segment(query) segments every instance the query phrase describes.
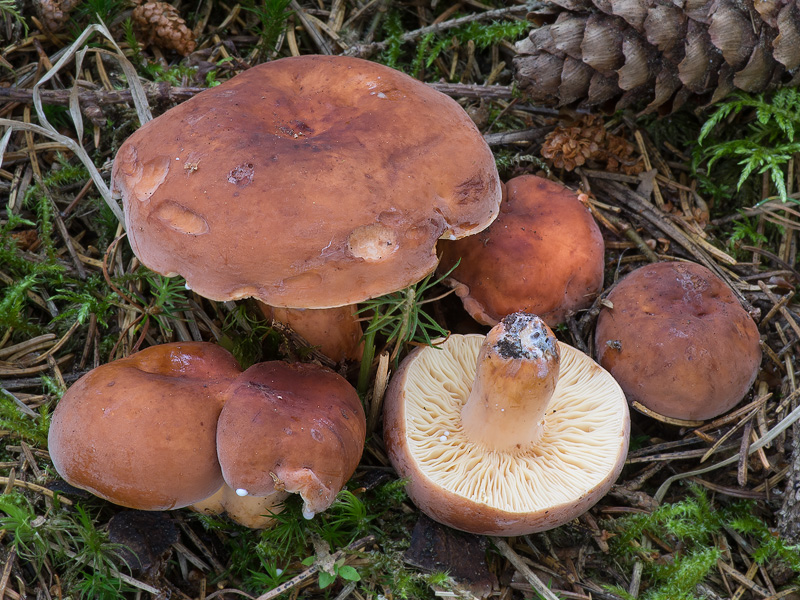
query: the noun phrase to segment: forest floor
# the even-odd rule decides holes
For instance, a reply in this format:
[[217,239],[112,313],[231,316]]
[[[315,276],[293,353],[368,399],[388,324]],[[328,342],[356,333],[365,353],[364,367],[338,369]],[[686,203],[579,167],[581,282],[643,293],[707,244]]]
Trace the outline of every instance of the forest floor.
[[[536,23],[527,16],[539,3],[439,0],[268,0],[230,5],[221,0],[181,3],[182,26],[163,4],[154,9],[174,35],[170,43],[147,23],[135,23],[134,6],[125,0],[0,2],[0,279],[0,598],[327,598],[382,599],[456,597],[599,599],[800,598],[800,512],[793,503],[800,460],[796,375],[800,319],[797,300],[797,231],[800,227],[800,164],[783,127],[769,113],[772,91],[729,113],[701,146],[697,139],[715,107],[687,106],[671,115],[643,117],[630,110],[604,114],[534,105],[516,91],[512,67],[516,44]],[[763,357],[757,380],[739,405],[721,417],[703,422],[679,421],[632,408],[631,446],[622,475],[603,499],[580,518],[547,532],[509,538],[477,536],[448,529],[425,518],[407,497],[387,457],[378,420],[372,419],[362,462],[333,507],[311,520],[302,519],[300,503],[291,498],[271,529],[255,530],[188,510],[146,513],[124,509],[66,485],[56,472],[48,455],[47,436],[51,414],[65,391],[87,371],[147,347],[172,341],[213,341],[231,350],[243,366],[269,359],[320,360],[284,328],[271,327],[252,300],[213,303],[187,289],[182,279],[153,274],[134,257],[107,191],[115,152],[151,110],[153,116],[262,62],[300,54],[350,54],[398,68],[457,100],[472,118],[493,151],[503,182],[522,174],[541,174],[581,192],[602,230],[606,251],[604,291],[590,308],[571,315],[555,332],[561,340],[589,353],[595,322],[606,292],[626,273],[649,262],[686,259],[709,267],[728,284],[759,327]],[[736,156],[721,156],[710,170],[708,147],[754,136],[754,127],[774,127],[775,135],[760,138],[768,159],[736,188],[743,169]],[[426,289],[425,311],[448,333],[483,332],[442,284]],[[551,155],[598,126],[606,131],[601,150],[581,164],[554,163]],[[376,357],[396,349],[401,359],[419,340],[418,329],[399,342],[385,339],[386,328],[376,334]],[[368,414],[379,415],[382,387],[373,385],[379,358],[365,366],[369,379],[362,398]],[[800,100],[784,91],[782,117],[800,125]],[[786,200],[777,199],[772,174],[785,178]],[[398,313],[399,322],[422,309],[419,298]],[[355,385],[359,364],[337,366]],[[389,297],[378,310],[398,303]]]

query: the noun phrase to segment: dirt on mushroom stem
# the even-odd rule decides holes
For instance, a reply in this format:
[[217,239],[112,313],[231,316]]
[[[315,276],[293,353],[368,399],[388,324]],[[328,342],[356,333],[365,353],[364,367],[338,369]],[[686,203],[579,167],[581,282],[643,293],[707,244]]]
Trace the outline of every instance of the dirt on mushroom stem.
[[535,443],[540,436],[543,417],[558,380],[560,355],[556,338],[547,325],[538,316],[521,313],[515,313],[504,318],[501,323],[490,331],[480,350],[475,378],[471,392],[461,412],[462,424],[467,435],[474,442],[481,443],[494,450],[510,449]]

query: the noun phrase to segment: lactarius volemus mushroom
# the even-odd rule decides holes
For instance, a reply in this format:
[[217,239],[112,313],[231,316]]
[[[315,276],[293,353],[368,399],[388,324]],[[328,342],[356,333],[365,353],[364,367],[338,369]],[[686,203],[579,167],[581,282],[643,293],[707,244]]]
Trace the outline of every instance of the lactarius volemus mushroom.
[[[330,321],[321,335],[318,316],[310,327],[303,326],[307,319],[295,316],[290,323],[312,345],[319,345],[335,360],[359,357],[360,326],[347,306],[408,287],[432,272],[437,264],[436,241],[470,236],[488,226],[498,213],[502,190],[492,151],[460,104],[408,75],[374,62],[343,56],[298,56],[263,63],[193,97],[138,129],[120,148],[113,167],[114,189],[122,196],[128,237],[133,251],[145,266],[167,276],[181,274],[194,291],[209,299],[222,301],[253,297],[270,306],[287,310],[324,310]],[[334,338],[352,342],[348,345],[328,344]]]
[[661,416],[686,420],[705,420],[723,414],[741,401],[758,375],[762,357],[758,327],[725,282],[706,267],[691,262],[660,262],[635,269],[618,282],[607,297],[608,302],[598,316],[595,335],[595,357],[619,382],[629,401],[638,403]]
[[228,390],[217,427],[217,452],[225,482],[240,496],[266,497],[278,492],[298,493],[304,501],[303,514],[307,519],[328,508],[357,467],[364,447],[366,431],[366,418],[356,390],[341,376],[329,369],[315,364],[272,361],[255,364],[240,375]]
[[204,499],[219,489],[223,483],[216,447],[217,421],[223,406],[223,392],[240,373],[240,367],[232,355],[220,346],[205,342],[181,342],[154,346],[91,370],[70,387],[59,402],[54,412],[49,432],[49,452],[58,473],[69,483],[119,505],[142,510],[164,510],[183,507]]
[[558,183],[534,175],[523,175],[512,179],[506,183],[506,197],[501,204],[499,217],[481,233],[458,240],[441,242],[442,257],[439,269],[443,273],[455,267],[447,281],[462,300],[465,309],[476,321],[492,327],[505,316],[514,312],[537,313],[550,327],[562,323],[570,313],[589,307],[602,288],[604,275],[604,242],[600,230],[588,208],[583,205],[578,194]]
[[478,534],[521,535],[556,527],[584,513],[605,494],[621,471],[627,453],[630,423],[626,399],[615,380],[588,356],[557,340],[543,321],[534,315],[516,312],[504,318],[487,335],[453,335],[436,347],[420,347],[406,358],[392,380],[385,398],[384,435],[389,457],[400,476],[408,479],[407,493],[417,506],[432,518],[452,527]]

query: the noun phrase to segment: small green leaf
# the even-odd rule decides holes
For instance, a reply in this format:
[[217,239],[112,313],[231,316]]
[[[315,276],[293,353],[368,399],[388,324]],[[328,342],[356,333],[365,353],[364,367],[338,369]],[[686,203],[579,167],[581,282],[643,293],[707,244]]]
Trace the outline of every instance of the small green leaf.
[[302,560],[301,563],[305,566],[311,566],[314,562],[315,558],[316,557],[312,555]]
[[338,575],[344,579],[350,581],[360,581],[360,575],[354,567],[348,565],[344,565],[338,569]]
[[319,571],[319,580],[318,584],[320,589],[324,589],[335,581],[336,576],[326,572],[327,571]]

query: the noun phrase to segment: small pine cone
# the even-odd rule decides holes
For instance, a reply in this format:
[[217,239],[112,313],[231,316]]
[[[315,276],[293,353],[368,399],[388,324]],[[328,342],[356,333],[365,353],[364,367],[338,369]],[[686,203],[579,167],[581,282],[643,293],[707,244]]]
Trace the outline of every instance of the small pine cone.
[[52,33],[58,32],[68,20],[70,12],[79,4],[80,0],[37,0],[36,5],[43,26]]
[[164,49],[173,50],[184,56],[194,51],[196,43],[192,30],[188,28],[184,20],[179,15],[174,6],[162,1],[148,1],[136,7],[133,12],[132,17],[138,29],[144,33],[147,45],[154,45]]
[[606,137],[606,132],[600,119],[592,116],[586,116],[574,125],[567,127],[558,126],[546,136],[541,149],[541,154],[555,168],[571,171],[597,156]]
[[551,166],[571,171],[589,161],[605,165],[606,170],[613,172],[622,172],[629,175],[636,175],[644,170],[643,159],[635,156],[636,148],[626,138],[606,132],[602,119],[595,115],[584,115],[574,124],[567,127],[556,127],[545,139],[542,146],[541,153]]
[[714,103],[735,89],[757,93],[776,85],[796,85],[800,79],[800,0],[549,0],[560,9],[554,22],[539,27],[517,44],[518,55],[514,61],[515,78],[522,92],[536,102],[560,106],[573,105],[617,110],[638,104],[645,105],[644,112],[671,112],[690,99]]

